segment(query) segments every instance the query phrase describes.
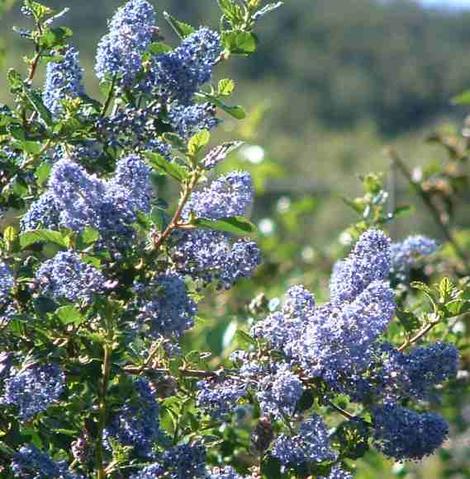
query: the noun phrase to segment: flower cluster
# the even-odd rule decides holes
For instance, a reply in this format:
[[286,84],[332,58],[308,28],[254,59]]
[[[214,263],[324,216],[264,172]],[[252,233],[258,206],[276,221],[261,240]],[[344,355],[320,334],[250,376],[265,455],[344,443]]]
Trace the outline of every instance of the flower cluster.
[[[418,346],[407,352],[381,340],[395,313],[395,297],[388,283],[391,266],[390,240],[379,230],[369,230],[361,236],[348,257],[335,266],[330,285],[331,301],[317,307],[314,297],[303,286],[295,286],[289,289],[281,309],[274,312],[253,326],[252,335],[259,340],[265,341],[272,353],[261,358],[255,353],[237,353],[234,358],[241,364],[238,374],[199,383],[198,405],[216,417],[222,417],[235,408],[237,403],[250,392],[257,398],[262,414],[272,418],[292,420],[296,417],[296,407],[307,382],[320,379],[334,391],[349,395],[352,400],[376,405],[376,419],[373,426],[378,448],[385,454],[400,459],[416,459],[435,450],[445,438],[445,422],[437,414],[418,415],[401,407],[400,401],[410,399],[429,399],[436,386],[456,376],[459,354],[454,346],[439,342],[426,346]],[[273,443],[271,453],[287,467],[330,460],[334,460],[336,453],[331,450],[327,431],[321,417],[315,416],[309,420],[302,421],[296,434],[281,434]],[[401,434],[405,434],[412,421],[416,426],[411,440],[401,442],[402,449],[397,452]],[[388,410],[405,412],[404,423],[385,419]],[[331,473],[331,477],[350,477],[348,473],[336,468]],[[394,423],[401,431],[394,432]]]
[[79,64],[79,55],[77,50],[71,46],[67,46],[64,51],[57,52],[61,57],[60,61],[52,61],[48,63],[46,71],[46,76],[43,94],[43,100],[45,105],[51,112],[55,116],[59,116],[63,109],[62,101],[67,98],[73,99],[84,94],[84,90],[82,82],[82,70]]
[[293,465],[300,466],[307,463],[329,461],[333,461],[336,457],[336,453],[330,448],[328,432],[325,424],[320,416],[315,415],[301,423],[297,436],[280,435],[275,442],[272,449],[272,453],[274,457],[278,458],[283,465]]
[[36,273],[36,278],[44,294],[49,295],[55,299],[65,299],[71,301],[90,300],[93,295],[103,290],[104,286],[104,276],[99,270],[92,266],[83,262],[78,254],[72,251],[58,252],[57,255],[43,263]]
[[49,182],[49,188],[31,207],[22,220],[22,229],[31,230],[43,227],[54,229],[65,227],[81,233],[87,226],[98,230],[104,242],[109,246],[125,245],[135,236],[132,225],[135,221],[137,211],[149,212],[151,194],[150,171],[140,158],[135,156],[127,156],[118,160],[114,177],[108,180],[104,180],[88,173],[82,166],[65,158],[54,164]]
[[385,405],[374,409],[374,437],[376,446],[386,455],[397,460],[410,459],[419,459],[434,452],[444,441],[448,432],[448,425],[442,417],[434,413],[417,413],[409,409],[396,405]]
[[[230,234],[214,231],[197,229],[180,235],[172,255],[179,270],[206,283],[213,282],[221,288],[230,288],[238,279],[250,276],[259,264],[261,259],[259,250],[254,242],[246,239],[234,240]],[[197,191],[193,192],[183,211],[183,217],[187,219],[192,215],[202,219],[215,220],[236,216],[246,215],[252,204],[254,192],[250,175],[245,172],[234,172],[214,180],[209,186]]]
[[0,309],[7,302],[10,296],[10,291],[14,285],[14,278],[12,273],[8,265],[2,261],[0,261]]
[[157,56],[152,67],[152,80],[154,88],[156,88],[160,95],[169,100],[175,100],[187,105],[199,88],[211,79],[213,68],[222,51],[219,35],[208,28],[203,27],[185,38],[179,47],[168,53]]
[[147,381],[143,379],[140,379],[135,382],[135,397],[127,401],[115,416],[113,417],[109,426],[105,431],[105,438],[115,440],[124,446],[131,446],[139,457],[148,457],[152,455],[152,449],[156,441],[161,434],[159,423],[159,408],[154,395]]
[[151,43],[154,32],[155,14],[153,6],[145,0],[130,0],[123,7],[119,8],[109,23],[109,31],[101,40],[98,46],[96,58],[96,73],[99,80],[113,79],[123,86],[128,87],[133,83],[142,67],[142,58]]
[[64,374],[57,365],[51,364],[46,365],[34,365],[18,371],[13,371],[8,379],[5,380],[4,387],[4,392],[0,403],[14,406],[18,408],[20,418],[25,421],[31,419],[37,414],[44,411],[53,403],[58,400],[64,390],[65,378]]
[[53,461],[48,454],[42,452],[32,445],[28,445],[20,448],[13,458],[11,468],[15,478],[22,479],[50,479],[54,478],[67,479],[85,479],[80,475],[70,471],[65,461],[59,462]]
[[197,310],[195,302],[189,297],[187,288],[183,277],[176,273],[172,272],[168,272],[159,275],[146,285],[138,284],[135,287],[137,298],[136,304],[137,314],[136,318],[138,323],[146,329],[151,336],[156,337],[179,337],[185,331],[192,327],[194,323],[194,317]]
[[402,241],[391,244],[391,273],[397,279],[402,282],[406,282],[410,271],[418,262],[422,257],[431,255],[437,250],[438,246],[436,241],[425,236],[419,235],[410,236]]

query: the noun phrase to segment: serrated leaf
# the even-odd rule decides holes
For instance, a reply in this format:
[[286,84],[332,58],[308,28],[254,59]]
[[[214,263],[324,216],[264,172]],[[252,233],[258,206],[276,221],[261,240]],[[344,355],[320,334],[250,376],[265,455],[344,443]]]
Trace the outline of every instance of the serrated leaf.
[[80,237],[80,241],[85,245],[90,245],[94,243],[100,238],[100,234],[99,231],[94,228],[88,226],[81,232]]
[[77,325],[81,324],[84,320],[84,318],[80,312],[75,306],[71,305],[67,305],[57,309],[56,314],[57,316],[64,325],[68,325],[70,324]]
[[178,20],[167,12],[164,10],[163,15],[165,19],[173,29],[179,37],[183,39],[188,36],[195,32],[196,30],[195,28],[188,24]]
[[24,249],[36,243],[46,242],[53,243],[65,248],[69,247],[69,238],[65,236],[60,232],[51,230],[43,229],[36,230],[30,231],[20,234],[20,245],[22,249]]
[[228,96],[232,94],[235,88],[235,83],[232,79],[224,78],[226,79],[221,79],[218,84],[218,95],[223,96]]
[[396,311],[396,315],[398,319],[406,331],[410,333],[414,331],[419,328],[420,324],[419,320],[412,312],[408,311],[404,311],[397,309]]
[[148,159],[150,164],[153,169],[163,174],[168,175],[181,182],[187,177],[187,171],[181,166],[175,163],[169,161],[161,155],[157,153],[151,152],[146,152],[145,155]]
[[191,137],[188,143],[188,154],[194,156],[198,154],[210,141],[210,135],[209,131],[204,129],[200,131]]
[[247,219],[243,217],[238,216],[216,220],[211,220],[203,219],[199,218],[195,220],[193,224],[197,227],[220,231],[237,235],[241,235],[250,234],[256,231],[256,227]]
[[239,30],[232,30],[223,32],[222,37],[222,43],[226,49],[232,54],[241,55],[248,55],[254,53],[256,50],[258,41],[256,37],[253,33]]

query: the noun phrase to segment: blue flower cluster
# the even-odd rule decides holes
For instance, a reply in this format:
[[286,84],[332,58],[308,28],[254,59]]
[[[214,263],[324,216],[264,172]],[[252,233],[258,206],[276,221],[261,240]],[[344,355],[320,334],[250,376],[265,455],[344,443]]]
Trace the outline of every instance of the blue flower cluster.
[[14,476],[19,479],[85,479],[80,475],[70,471],[65,461],[57,462],[50,458],[48,454],[42,452],[32,445],[21,447],[19,451],[14,455],[10,468]]
[[[197,229],[179,235],[177,243],[174,248],[172,253],[176,266],[180,271],[206,283],[214,282],[220,288],[230,288],[235,282],[241,278],[250,276],[259,264],[261,259],[260,252],[255,242],[245,239],[234,240],[231,235],[216,231]],[[191,214],[201,219],[215,220],[240,215],[246,215],[252,204],[254,192],[250,175],[245,172],[234,172],[215,180],[206,188],[193,192],[183,211],[183,218],[188,219]]]
[[4,387],[4,392],[0,403],[17,407],[19,411],[19,417],[24,421],[31,419],[37,414],[44,411],[53,403],[58,400],[64,389],[65,385],[65,375],[57,365],[51,364],[46,365],[34,365],[18,371],[13,371],[8,379],[5,380]]
[[154,337],[179,337],[185,331],[192,327],[197,310],[195,302],[189,297],[187,288],[183,277],[176,273],[172,272],[167,272],[157,276],[146,285],[138,284],[135,287],[137,298],[136,306],[137,310],[137,322],[147,328],[149,334]]
[[60,61],[52,61],[47,64],[45,83],[43,93],[43,100],[45,105],[51,112],[53,116],[57,117],[63,111],[63,100],[67,98],[73,99],[84,94],[84,90],[82,82],[82,70],[79,63],[79,55],[77,50],[71,46],[67,46],[64,51],[57,52],[61,57]]
[[110,425],[105,431],[105,440],[112,438],[124,446],[131,446],[139,457],[151,457],[154,444],[161,435],[159,419],[159,406],[147,380],[143,379],[138,379],[135,383],[135,397],[129,399],[112,419]]
[[168,113],[168,117],[172,127],[183,139],[187,140],[192,136],[203,129],[210,130],[214,128],[218,125],[219,121],[215,116],[216,114],[215,107],[208,103],[189,105],[180,104],[177,102],[173,102]]
[[8,301],[10,297],[10,292],[14,285],[14,277],[8,265],[2,261],[0,261],[0,308],[4,306]]
[[169,449],[164,452],[162,458],[162,465],[166,472],[165,477],[171,479],[204,478],[206,474],[206,451],[203,445],[198,443],[192,444],[182,444]]
[[199,88],[211,79],[213,68],[222,51],[219,35],[208,28],[202,27],[191,35],[187,36],[175,50],[158,56],[154,59],[154,65],[152,66],[153,84],[161,96],[169,100],[175,100],[187,105]]
[[384,454],[397,460],[412,459],[420,459],[430,454],[443,444],[448,432],[448,425],[442,417],[434,413],[419,413],[400,406],[387,404],[383,406],[375,408],[373,417],[375,446]]
[[210,471],[207,479],[243,479],[243,476],[239,475],[231,466],[225,466],[227,467],[219,468],[215,468]]
[[149,212],[151,192],[150,170],[139,157],[132,155],[118,159],[115,176],[108,180],[104,180],[88,173],[83,167],[68,159],[62,159],[55,164],[51,172],[48,190],[31,207],[22,220],[22,230],[31,230],[43,227],[54,229],[61,226],[80,232],[86,227],[92,227],[99,231],[102,239],[109,246],[126,245],[135,236],[132,225],[135,221],[137,211]]
[[98,45],[95,68],[97,76],[101,80],[116,78],[117,82],[124,87],[128,87],[132,85],[142,68],[142,58],[151,43],[155,29],[155,14],[153,6],[145,0],[131,0],[119,8],[109,23],[109,32],[101,40]]
[[[237,352],[232,359],[239,364],[238,374],[199,383],[198,406],[219,419],[235,408],[240,400],[250,394],[257,398],[262,414],[275,419],[296,418],[296,407],[305,387],[304,382],[319,379],[328,384],[332,390],[349,395],[352,400],[376,405],[376,419],[374,424],[378,447],[387,455],[400,459],[417,458],[437,448],[445,436],[445,422],[438,415],[417,415],[400,407],[400,402],[409,399],[428,400],[437,386],[456,375],[458,364],[458,351],[454,346],[439,342],[426,346],[417,346],[407,353],[382,340],[395,311],[395,297],[388,283],[391,266],[390,240],[379,230],[369,230],[362,235],[347,258],[336,265],[330,283],[331,301],[318,307],[311,293],[301,286],[289,288],[281,308],[254,325],[251,332],[254,337],[268,343],[269,354],[260,357],[257,353]],[[331,450],[325,425],[318,416],[302,423],[297,434],[281,434],[272,445],[272,453],[286,467],[305,463],[335,459],[336,453]],[[400,453],[394,439],[406,434],[407,420],[430,430],[429,442],[417,429],[411,441],[402,441]],[[406,413],[402,423],[386,420],[386,412],[402,411]],[[350,477],[349,473],[335,467],[330,478]],[[201,200],[196,204],[200,210],[209,209]],[[401,431],[393,431],[394,423]]]
[[272,449],[272,455],[278,459],[284,465],[302,466],[303,464],[335,460],[337,455],[330,447],[328,432],[325,424],[321,417],[317,415],[313,416],[301,423],[298,434],[293,436],[281,435],[276,439]]
[[406,282],[408,278],[410,270],[417,264],[422,257],[431,255],[437,250],[438,246],[435,240],[429,238],[421,235],[410,236],[402,241],[391,244],[391,274],[397,279],[402,282]]
[[253,202],[254,193],[251,175],[247,172],[243,171],[232,172],[225,176],[220,177],[213,181],[209,186],[198,191],[193,192],[183,211],[183,217],[188,217],[191,212],[198,218],[202,218],[212,220],[247,214],[247,213]]
[[145,467],[140,471],[130,476],[130,479],[154,479],[162,477],[165,471],[159,463],[155,463]]
[[340,467],[336,465],[332,469],[330,473],[327,477],[321,476],[320,475],[319,479],[353,479],[353,478],[352,474],[346,471],[345,471]]
[[36,272],[36,278],[44,294],[49,295],[56,300],[65,299],[71,301],[89,301],[95,293],[103,292],[105,279],[103,275],[99,270],[92,266],[83,262],[78,254],[72,251],[58,252],[53,258],[44,262]]

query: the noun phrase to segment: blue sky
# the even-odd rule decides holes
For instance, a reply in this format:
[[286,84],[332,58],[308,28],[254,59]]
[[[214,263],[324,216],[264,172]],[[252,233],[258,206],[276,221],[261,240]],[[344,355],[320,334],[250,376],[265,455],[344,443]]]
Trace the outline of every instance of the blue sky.
[[446,7],[470,8],[470,0],[421,0],[422,3],[427,5],[434,6],[441,6],[443,7],[448,6]]

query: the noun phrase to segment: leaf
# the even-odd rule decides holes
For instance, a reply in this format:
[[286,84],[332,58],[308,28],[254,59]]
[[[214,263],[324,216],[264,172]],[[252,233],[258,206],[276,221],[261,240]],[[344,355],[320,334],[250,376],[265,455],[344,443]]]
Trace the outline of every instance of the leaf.
[[72,29],[62,26],[54,28],[47,29],[39,39],[38,42],[42,48],[47,49],[51,49],[60,47],[64,45],[65,41],[72,36]]
[[256,343],[255,339],[250,336],[249,334],[244,331],[240,329],[236,331],[235,336],[242,344],[251,345],[256,345]]
[[53,126],[53,121],[52,116],[49,110],[46,108],[40,95],[27,85],[23,83],[23,93],[31,105],[33,109],[37,112],[39,116],[47,126]]
[[180,21],[164,10],[163,15],[165,19],[173,29],[179,37],[183,39],[196,31],[195,28],[188,24]]
[[172,51],[172,47],[162,42],[152,42],[149,48],[149,52],[154,55],[158,55],[167,53],[171,51]]
[[170,162],[161,155],[157,153],[151,152],[146,152],[145,155],[149,160],[151,167],[159,172],[172,177],[181,183],[187,176],[187,171],[181,166],[173,162]]
[[229,154],[241,146],[244,143],[241,141],[230,141],[232,142],[227,142],[212,149],[209,152],[202,161],[202,164],[207,168],[211,168],[223,161]]
[[15,94],[22,90],[23,86],[23,81],[21,76],[17,71],[13,69],[9,69],[8,73],[7,74],[7,79],[10,89],[11,93]]
[[51,171],[51,167],[50,163],[44,162],[43,162],[36,168],[35,173],[37,180],[38,185],[41,186],[45,185],[49,177],[50,171]]
[[228,50],[231,54],[242,55],[248,55],[254,53],[256,50],[258,41],[256,37],[253,33],[244,31],[236,30],[232,30],[223,32],[222,37],[222,42],[226,50]]
[[233,25],[231,26],[236,26],[243,23],[244,19],[244,13],[242,8],[232,0],[218,0],[219,6],[227,20]]
[[208,130],[203,129],[191,137],[188,143],[188,154],[192,156],[196,156],[210,141],[210,134]]
[[65,248],[68,248],[69,244],[69,238],[65,236],[60,232],[51,230],[43,229],[36,230],[30,231],[24,233],[20,235],[20,245],[22,249],[24,249],[36,243],[46,242],[53,243]]
[[402,310],[396,309],[396,315],[398,319],[406,331],[410,333],[414,331],[419,328],[420,324],[419,319],[411,312],[406,310]]
[[239,235],[250,234],[256,231],[256,227],[250,221],[245,218],[240,216],[225,218],[217,220],[210,220],[199,218],[194,221],[194,225],[198,227]]
[[228,96],[232,94],[235,88],[235,83],[232,79],[224,78],[226,79],[221,79],[218,84],[218,95],[223,96]]
[[455,96],[451,99],[451,103],[455,105],[469,105],[470,103],[470,89],[469,89]]
[[277,9],[283,5],[284,3],[283,1],[279,1],[274,3],[270,3],[266,5],[255,13],[252,18],[256,21],[257,20],[263,16]]
[[81,243],[86,246],[94,243],[100,238],[100,234],[99,231],[91,227],[87,226],[81,233],[79,238]]
[[84,320],[84,318],[80,312],[75,306],[71,305],[67,305],[59,308],[56,312],[57,316],[64,325],[68,325],[70,324],[77,325],[81,324]]

